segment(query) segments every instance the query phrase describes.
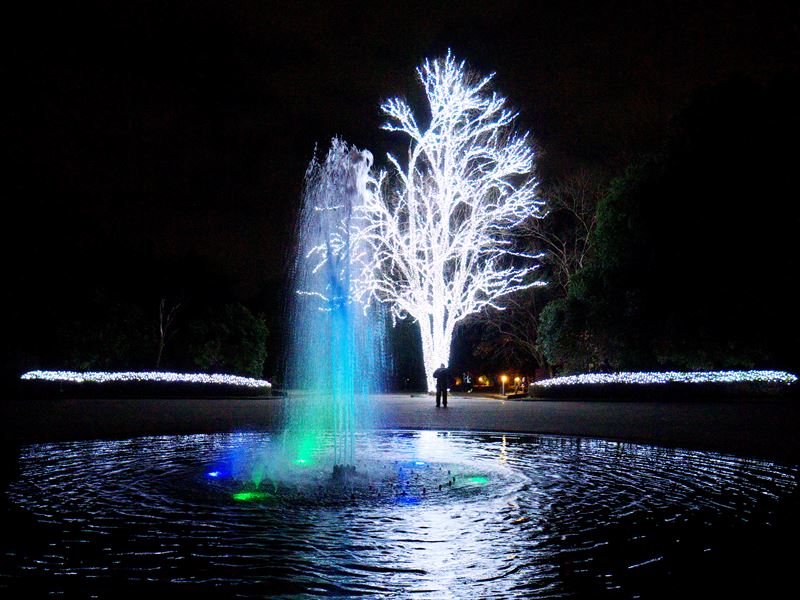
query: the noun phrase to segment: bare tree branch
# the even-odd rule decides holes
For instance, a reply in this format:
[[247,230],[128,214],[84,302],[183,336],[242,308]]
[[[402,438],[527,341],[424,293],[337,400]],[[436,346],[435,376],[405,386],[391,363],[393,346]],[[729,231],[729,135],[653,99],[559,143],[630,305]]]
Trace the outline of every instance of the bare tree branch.
[[155,368],[160,369],[163,353],[167,343],[175,333],[174,325],[175,319],[182,305],[180,302],[161,297],[159,301],[159,307],[157,327],[157,334],[158,338]]
[[525,222],[521,235],[529,238],[531,246],[544,248],[546,252],[545,262],[551,267],[554,280],[565,294],[571,280],[575,273],[583,267],[590,250],[592,234],[596,225],[598,203],[606,189],[606,179],[594,171],[582,169],[554,183],[546,194],[548,205],[548,219]]

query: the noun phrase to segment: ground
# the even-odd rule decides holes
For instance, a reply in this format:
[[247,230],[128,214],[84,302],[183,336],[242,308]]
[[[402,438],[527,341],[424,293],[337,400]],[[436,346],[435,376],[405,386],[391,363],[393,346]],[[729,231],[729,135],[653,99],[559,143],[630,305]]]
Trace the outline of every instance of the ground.
[[[800,406],[791,400],[754,400],[643,402],[576,401],[566,400],[510,401],[495,397],[468,395],[451,395],[448,408],[436,409],[433,396],[388,394],[374,396],[378,416],[377,427],[387,429],[420,429],[525,432],[600,438],[665,446],[710,450],[795,464],[800,463]],[[207,399],[75,399],[6,401],[2,405],[3,445],[55,440],[91,438],[124,438],[151,434],[190,433],[279,428],[283,420],[284,403],[298,400],[278,398],[211,398]]]

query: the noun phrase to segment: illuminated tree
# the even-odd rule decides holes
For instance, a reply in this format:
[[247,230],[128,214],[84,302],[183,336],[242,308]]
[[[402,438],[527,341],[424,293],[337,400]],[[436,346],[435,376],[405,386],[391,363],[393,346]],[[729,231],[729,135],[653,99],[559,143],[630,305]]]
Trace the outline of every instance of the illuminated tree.
[[356,294],[362,301],[373,298],[388,305],[394,318],[412,317],[419,323],[428,388],[433,389],[432,371],[442,363],[448,364],[452,337],[457,323],[485,309],[502,309],[504,296],[544,283],[532,277],[542,255],[522,251],[515,235],[518,227],[532,218],[542,217],[542,202],[537,195],[537,183],[532,174],[534,155],[527,133],[518,134],[512,125],[517,115],[506,106],[506,99],[489,89],[493,76],[478,78],[448,53],[445,58],[426,62],[417,71],[429,105],[430,116],[426,126],[421,125],[407,102],[397,98],[386,101],[381,108],[389,118],[383,129],[409,136],[409,150],[405,164],[388,154],[395,186],[382,185],[389,179],[381,176],[355,211],[363,252],[357,256],[365,263],[355,282]]

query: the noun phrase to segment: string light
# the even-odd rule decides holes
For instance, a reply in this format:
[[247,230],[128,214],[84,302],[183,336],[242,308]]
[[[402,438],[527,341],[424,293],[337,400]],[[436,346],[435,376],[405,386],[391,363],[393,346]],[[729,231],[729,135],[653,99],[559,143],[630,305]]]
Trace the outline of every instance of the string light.
[[590,373],[586,374],[558,377],[535,382],[533,386],[542,387],[577,385],[630,384],[657,384],[680,383],[696,384],[715,383],[767,383],[791,385],[797,381],[797,376],[784,371],[766,370],[750,370],[748,371],[737,371],[649,372]]
[[67,371],[52,371],[34,370],[21,375],[21,380],[46,381],[76,383],[146,382],[206,384],[258,388],[272,388],[271,383],[265,380],[233,375],[221,374],[189,373],[157,372],[89,372]]

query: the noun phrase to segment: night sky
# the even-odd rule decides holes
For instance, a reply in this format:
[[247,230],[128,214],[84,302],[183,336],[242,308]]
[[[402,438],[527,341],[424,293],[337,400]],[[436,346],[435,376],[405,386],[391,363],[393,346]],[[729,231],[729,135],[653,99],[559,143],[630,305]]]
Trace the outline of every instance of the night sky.
[[641,153],[651,151],[664,136],[671,118],[700,86],[741,76],[764,82],[781,73],[795,72],[798,61],[798,9],[761,2],[669,3],[622,2],[592,7],[567,2],[371,3],[354,10],[332,2],[318,4],[229,1],[118,1],[34,4],[4,14],[3,127],[6,146],[4,251],[11,276],[44,278],[76,269],[106,268],[116,253],[146,254],[160,261],[200,256],[226,277],[234,293],[247,298],[282,277],[304,171],[317,143],[323,149],[335,134],[372,151],[380,164],[387,150],[398,148],[398,139],[380,129],[379,101],[396,94],[419,100],[414,69],[425,57],[442,55],[448,48],[482,72],[497,72],[496,85],[521,112],[520,122],[537,140],[542,178],[555,178],[585,164],[615,174]]

